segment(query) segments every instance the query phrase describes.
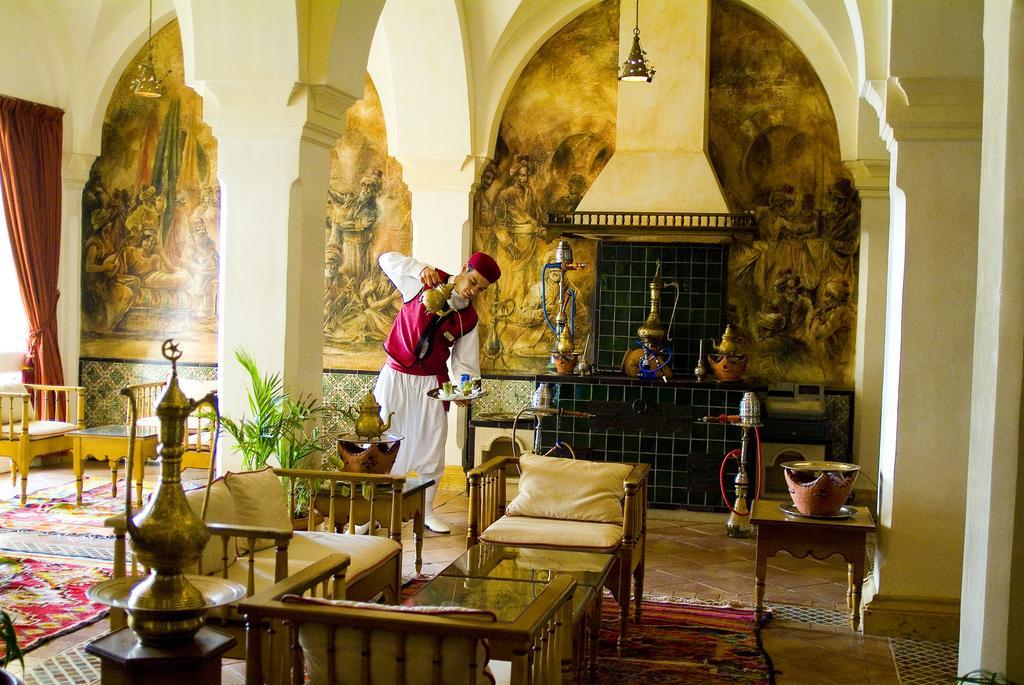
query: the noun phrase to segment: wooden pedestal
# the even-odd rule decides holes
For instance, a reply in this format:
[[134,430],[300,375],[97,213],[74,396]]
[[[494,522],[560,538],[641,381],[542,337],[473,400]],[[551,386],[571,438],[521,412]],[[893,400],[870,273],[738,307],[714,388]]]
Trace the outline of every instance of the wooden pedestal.
[[221,685],[221,656],[236,643],[235,638],[204,627],[197,634],[193,643],[188,645],[164,648],[142,646],[130,628],[123,628],[87,644],[85,651],[100,658],[101,664],[101,685],[177,685],[181,683],[202,683],[206,685]]

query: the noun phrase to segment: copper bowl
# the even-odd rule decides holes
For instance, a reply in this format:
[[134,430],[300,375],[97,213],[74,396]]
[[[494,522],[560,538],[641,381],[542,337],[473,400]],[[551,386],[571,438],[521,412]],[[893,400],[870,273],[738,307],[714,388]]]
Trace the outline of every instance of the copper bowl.
[[837,516],[848,499],[860,469],[859,465],[840,462],[810,461],[796,461],[779,464],[784,474],[793,503],[799,512],[807,516],[830,517]]
[[400,441],[390,442],[361,443],[338,438],[338,455],[343,465],[343,471],[354,473],[385,474],[390,473],[396,459],[400,445]]
[[565,355],[561,354],[554,354],[552,358],[556,372],[562,374],[571,374],[574,370],[577,364],[580,355],[574,354]]
[[715,378],[720,381],[737,381],[741,379],[746,370],[748,362],[748,356],[739,354],[710,354],[707,358]]

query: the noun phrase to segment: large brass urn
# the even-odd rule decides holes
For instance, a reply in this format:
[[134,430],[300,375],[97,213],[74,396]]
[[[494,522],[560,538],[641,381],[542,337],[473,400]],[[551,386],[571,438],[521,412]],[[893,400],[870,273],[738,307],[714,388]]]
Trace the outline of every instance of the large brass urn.
[[[203,615],[211,608],[240,598],[244,593],[244,587],[227,580],[197,576],[187,577],[183,571],[193,569],[210,537],[204,521],[190,507],[181,484],[181,464],[189,415],[201,405],[211,405],[216,413],[216,395],[211,393],[197,401],[186,398],[178,383],[176,363],[182,354],[172,340],[164,342],[163,355],[172,363],[172,373],[156,410],[160,423],[160,441],[158,448],[161,471],[156,491],[142,510],[132,513],[132,492],[126,488],[125,522],[135,559],[150,571],[140,581],[138,577],[119,578],[93,586],[89,592],[90,598],[126,610],[129,615],[129,624],[141,644],[149,646],[170,646],[190,643],[203,624]],[[127,388],[122,391],[129,401],[129,454],[133,454],[137,413],[133,393]],[[127,459],[127,479],[131,479],[132,459]]]

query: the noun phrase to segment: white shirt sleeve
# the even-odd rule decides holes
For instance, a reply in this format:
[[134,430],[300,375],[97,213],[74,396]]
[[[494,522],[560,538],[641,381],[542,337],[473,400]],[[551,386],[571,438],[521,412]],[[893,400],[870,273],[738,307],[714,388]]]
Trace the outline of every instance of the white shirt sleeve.
[[403,302],[407,302],[419,292],[423,286],[419,276],[427,265],[409,256],[396,252],[385,252],[378,259],[378,263],[385,274],[400,292]]
[[457,339],[452,348],[450,359],[451,375],[452,380],[457,383],[461,374],[468,374],[472,377],[480,377],[479,332],[479,322],[471,331]]

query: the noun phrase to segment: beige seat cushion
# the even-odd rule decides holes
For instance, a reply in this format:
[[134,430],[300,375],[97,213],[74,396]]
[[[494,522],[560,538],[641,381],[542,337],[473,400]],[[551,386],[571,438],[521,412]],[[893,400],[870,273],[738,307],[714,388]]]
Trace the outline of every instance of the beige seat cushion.
[[[338,626],[334,635],[335,683],[327,683],[328,631],[323,624],[303,623],[298,633],[310,682],[329,685],[361,685],[362,631],[359,627]],[[426,634],[407,634],[405,645],[404,678],[399,678],[397,655],[398,633],[378,630],[370,634],[370,670],[373,683],[393,683],[404,682],[408,685],[429,685],[433,682],[432,663],[435,657],[435,636]],[[441,639],[442,684],[461,685],[470,682],[475,670],[476,682],[482,685],[495,682],[488,669],[488,654],[485,643],[481,640],[448,636]],[[366,611],[471,618],[491,622],[495,619],[491,613],[448,607],[401,607],[358,602],[289,598],[285,601],[342,606]]]
[[[293,527],[286,496],[281,480],[269,467],[259,471],[237,472],[228,472],[224,478],[234,502],[236,524],[266,528],[289,530]],[[263,539],[256,541],[256,551],[273,547],[273,540]],[[247,550],[247,541],[238,539],[238,554],[244,554]]]
[[621,525],[616,524],[528,517],[522,516],[503,516],[488,527],[480,536],[480,540],[489,543],[516,546],[528,546],[608,552],[616,550],[621,542],[623,530]]
[[[218,478],[210,485],[210,497],[205,520],[210,523],[235,524],[234,501],[223,478]],[[212,536],[201,557],[201,567],[204,574],[212,575],[221,573],[223,560],[222,539],[218,536]],[[201,515],[205,489],[200,489],[187,492],[186,497],[192,509],[197,515]],[[229,540],[227,561],[229,566],[237,559],[236,546],[233,540]]]
[[[292,575],[331,554],[340,553],[350,556],[350,564],[346,571],[345,584],[349,586],[401,553],[402,549],[400,544],[385,537],[365,535],[348,535],[324,532],[299,531],[294,534],[288,548],[288,574]],[[275,583],[275,554],[273,549],[258,552],[254,563],[255,591],[259,592]],[[228,569],[228,579],[247,584],[248,564],[246,557],[240,557],[238,561]]]
[[[55,421],[31,421],[28,425],[29,440],[38,440],[60,436],[79,429],[77,424]],[[13,425],[13,429],[15,437],[22,431],[22,425],[20,422]],[[4,432],[6,436],[6,429]]]
[[624,496],[624,480],[632,470],[632,465],[620,463],[604,463],[527,454],[520,458],[520,476],[517,495],[508,505],[506,512],[509,516],[518,516],[622,524],[622,500]]

